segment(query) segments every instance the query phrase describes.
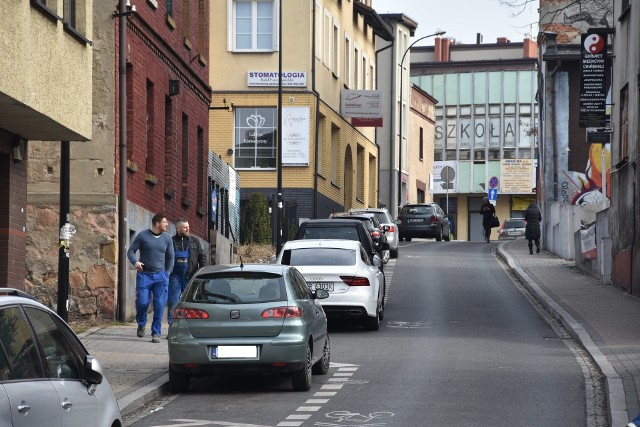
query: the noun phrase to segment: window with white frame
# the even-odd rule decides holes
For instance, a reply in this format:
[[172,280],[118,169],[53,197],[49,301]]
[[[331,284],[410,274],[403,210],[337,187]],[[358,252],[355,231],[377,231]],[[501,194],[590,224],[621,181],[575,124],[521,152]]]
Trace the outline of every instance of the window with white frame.
[[316,36],[315,34],[316,42],[316,46],[315,55],[317,59],[322,59],[323,45],[323,9],[321,3],[317,0],[315,1],[316,8],[316,14],[315,18]]
[[361,81],[361,89],[365,90],[370,89],[367,85],[368,82],[367,75],[368,68],[367,63],[367,58],[364,54],[362,57],[362,63],[361,70],[360,70],[362,74],[360,81]]
[[324,36],[323,43],[323,63],[327,68],[331,69],[332,49],[332,40],[331,40],[333,32],[332,19],[330,12],[325,8],[324,16],[323,29]]
[[347,88],[351,88],[351,49],[352,43],[349,35],[345,33],[344,54],[344,84]]
[[354,44],[353,63],[353,86],[355,90],[360,89],[360,50],[358,46]]
[[229,0],[232,6],[229,10],[232,10],[231,28],[232,50],[237,51],[272,51],[276,49],[276,23],[277,19],[275,11],[277,5],[276,0]]
[[277,125],[276,121],[277,109],[272,107],[252,108],[240,108],[234,108],[235,163],[235,167],[239,169],[260,168],[266,168],[271,169],[276,167],[276,131]]
[[375,64],[371,62],[370,61],[369,72],[369,87],[371,90],[375,90],[376,88],[375,75]]
[[332,70],[334,77],[339,77],[340,63],[339,58],[340,60],[340,48],[339,50],[340,42],[340,27],[338,22],[334,20],[333,25],[333,49]]

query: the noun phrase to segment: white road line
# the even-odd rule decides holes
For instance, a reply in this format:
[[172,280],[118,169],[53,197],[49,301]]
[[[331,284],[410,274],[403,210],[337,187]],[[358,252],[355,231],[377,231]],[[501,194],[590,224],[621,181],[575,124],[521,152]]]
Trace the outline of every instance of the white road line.
[[323,390],[337,390],[342,389],[343,385],[341,384],[325,384],[320,388]]
[[284,421],[277,424],[277,427],[297,427],[302,425],[304,423],[302,422],[295,422],[289,421],[291,422]]
[[332,397],[336,395],[338,393],[336,392],[318,392],[314,393],[315,398],[316,397]]
[[334,377],[349,377],[353,375],[353,373],[351,372],[339,372],[334,374]]
[[353,372],[357,371],[358,367],[341,367],[340,369],[339,367],[339,372],[344,372],[349,371]]
[[321,406],[301,406],[296,409],[297,412],[316,412],[320,410],[321,408]]
[[306,420],[310,418],[311,416],[311,414],[292,414],[294,415],[290,415],[285,419],[288,420]]
[[304,403],[309,404],[323,404],[328,402],[330,400],[328,399],[309,399]]

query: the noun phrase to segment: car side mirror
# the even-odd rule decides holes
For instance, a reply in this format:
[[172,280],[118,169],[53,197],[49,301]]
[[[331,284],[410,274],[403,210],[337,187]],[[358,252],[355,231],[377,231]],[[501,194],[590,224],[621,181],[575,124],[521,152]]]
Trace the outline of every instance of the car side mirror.
[[[375,266],[381,271],[383,271],[383,263],[380,257],[376,254],[375,256],[374,254],[372,261],[374,266]],[[388,247],[388,244],[387,245]]]
[[86,354],[84,362],[84,377],[86,381],[90,384],[99,384],[103,381],[103,376],[101,372],[100,365],[95,357]]
[[318,289],[313,292],[314,299],[325,299],[329,297],[329,292],[323,289]]

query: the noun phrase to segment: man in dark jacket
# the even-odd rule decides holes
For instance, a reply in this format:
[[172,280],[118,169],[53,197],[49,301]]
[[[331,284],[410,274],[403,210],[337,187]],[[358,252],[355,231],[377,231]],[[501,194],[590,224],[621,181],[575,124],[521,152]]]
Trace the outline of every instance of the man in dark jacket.
[[496,211],[494,206],[490,202],[488,198],[484,197],[482,205],[479,212],[483,215],[483,219],[482,223],[484,231],[484,235],[487,243],[490,243],[490,238],[492,225],[491,223]]
[[172,312],[179,299],[180,295],[184,290],[189,280],[198,269],[206,265],[207,261],[206,256],[198,239],[190,235],[190,228],[187,219],[178,219],[176,222],[176,233],[172,238],[173,245],[175,256],[175,264],[169,279],[168,310],[168,323],[171,324],[172,320]]
[[536,253],[540,253],[540,242],[541,232],[540,223],[542,219],[541,216],[541,212],[539,208],[535,202],[531,202],[525,213],[524,218],[526,222],[525,236],[528,241],[528,243],[530,254],[533,254],[533,242],[535,242],[536,248]]

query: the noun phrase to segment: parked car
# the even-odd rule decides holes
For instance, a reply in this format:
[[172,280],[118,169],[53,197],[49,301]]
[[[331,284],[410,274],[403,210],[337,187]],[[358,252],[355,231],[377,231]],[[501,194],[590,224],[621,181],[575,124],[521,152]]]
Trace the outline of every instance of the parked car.
[[87,426],[110,427],[123,424],[117,401],[97,359],[90,355],[76,335],[58,315],[23,292],[12,288],[0,288],[0,425],[5,426]]
[[[317,219],[303,222],[298,229],[295,240],[306,239],[343,239],[359,241],[369,256],[372,263],[382,271],[384,264],[374,244],[370,234],[365,225],[362,221],[351,219]],[[381,249],[384,250],[388,249],[388,243],[381,243]]]
[[277,259],[278,263],[295,266],[303,275],[312,290],[323,289],[329,292],[329,297],[321,302],[329,319],[357,319],[362,321],[365,329],[374,331],[379,329],[380,322],[384,316],[385,277],[383,273],[373,265],[363,247],[358,241],[346,240],[323,240],[312,239],[289,241],[285,243]]
[[381,225],[375,214],[369,213],[355,213],[344,212],[340,213],[335,213],[330,215],[330,218],[335,219],[355,219],[364,222],[370,234],[375,247],[377,251],[385,263],[389,260],[388,249],[382,249],[382,243],[388,243],[385,232],[386,228]]
[[399,239],[398,226],[386,208],[368,208],[366,209],[351,209],[349,213],[373,213],[377,218],[381,225],[386,228],[385,234],[389,245],[390,258],[397,258],[399,249]]
[[504,220],[498,232],[498,236],[499,240],[503,240],[514,239],[518,237],[524,237],[525,233],[526,221],[522,218],[509,218]]
[[327,374],[330,361],[330,342],[327,330],[327,319],[323,309],[317,300],[327,298],[328,292],[322,289],[312,291],[299,271],[294,267],[271,264],[209,265],[199,270],[190,281],[173,312],[173,320],[169,332],[169,382],[173,392],[187,392],[192,377],[221,374],[290,374],[294,390],[305,391],[311,388],[312,374]]
[[408,241],[415,237],[430,238],[435,238],[436,241],[450,241],[450,225],[448,219],[438,204],[432,203],[428,204],[408,204],[403,206],[398,217],[399,237]]

